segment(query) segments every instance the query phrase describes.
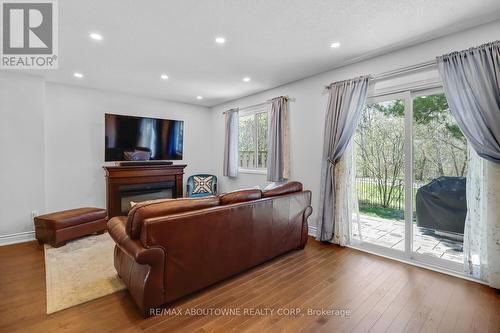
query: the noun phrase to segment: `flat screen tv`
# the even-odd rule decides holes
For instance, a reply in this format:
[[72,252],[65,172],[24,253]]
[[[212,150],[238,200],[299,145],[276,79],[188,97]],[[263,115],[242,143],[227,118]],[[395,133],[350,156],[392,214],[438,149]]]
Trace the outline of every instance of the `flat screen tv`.
[[181,160],[183,157],[183,131],[184,121],[141,117],[110,114],[105,114],[105,161],[132,161],[163,160],[167,161],[172,160]]

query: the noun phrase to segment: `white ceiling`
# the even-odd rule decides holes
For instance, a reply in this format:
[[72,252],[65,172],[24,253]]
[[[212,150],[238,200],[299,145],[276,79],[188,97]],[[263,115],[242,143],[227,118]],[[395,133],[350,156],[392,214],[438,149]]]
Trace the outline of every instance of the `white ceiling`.
[[[59,69],[54,71],[36,71],[49,81],[124,92],[201,105],[210,106],[267,89],[337,67],[359,57],[364,57],[429,39],[495,19],[500,18],[500,1],[496,0],[230,0],[148,0],[63,0],[59,2]],[[87,34],[95,31],[105,36],[101,42],[90,40]],[[222,46],[215,43],[213,38],[222,34],[228,41]],[[71,76],[74,71],[82,72],[86,76],[79,80]],[[330,49],[330,44],[337,41],[343,45],[337,49]],[[167,73],[170,78],[165,81],[160,79],[160,73]],[[249,83],[241,82],[244,76],[252,77]],[[204,96],[203,100],[195,100],[197,95]]]

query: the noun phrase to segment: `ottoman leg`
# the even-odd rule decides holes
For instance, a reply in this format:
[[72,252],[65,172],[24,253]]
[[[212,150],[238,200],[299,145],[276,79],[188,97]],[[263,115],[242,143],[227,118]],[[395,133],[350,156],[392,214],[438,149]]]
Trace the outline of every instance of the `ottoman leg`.
[[52,244],[52,245],[54,248],[58,248],[62,246],[66,245],[66,241],[62,241],[64,242],[60,242]]

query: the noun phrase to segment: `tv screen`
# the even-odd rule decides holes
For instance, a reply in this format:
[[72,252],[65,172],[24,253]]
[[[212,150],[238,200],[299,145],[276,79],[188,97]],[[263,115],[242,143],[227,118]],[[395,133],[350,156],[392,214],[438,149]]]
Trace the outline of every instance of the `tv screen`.
[[105,114],[105,161],[134,161],[157,160],[181,160],[183,157],[183,121],[140,117],[109,114]]

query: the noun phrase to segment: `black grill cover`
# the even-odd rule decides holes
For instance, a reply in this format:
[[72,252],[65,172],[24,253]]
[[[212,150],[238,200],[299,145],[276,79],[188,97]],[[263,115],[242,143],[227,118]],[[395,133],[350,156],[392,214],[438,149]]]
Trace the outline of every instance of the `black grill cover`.
[[418,189],[416,195],[416,210],[417,226],[436,230],[463,234],[467,210],[466,203],[466,178],[460,177],[443,177],[434,180]]

